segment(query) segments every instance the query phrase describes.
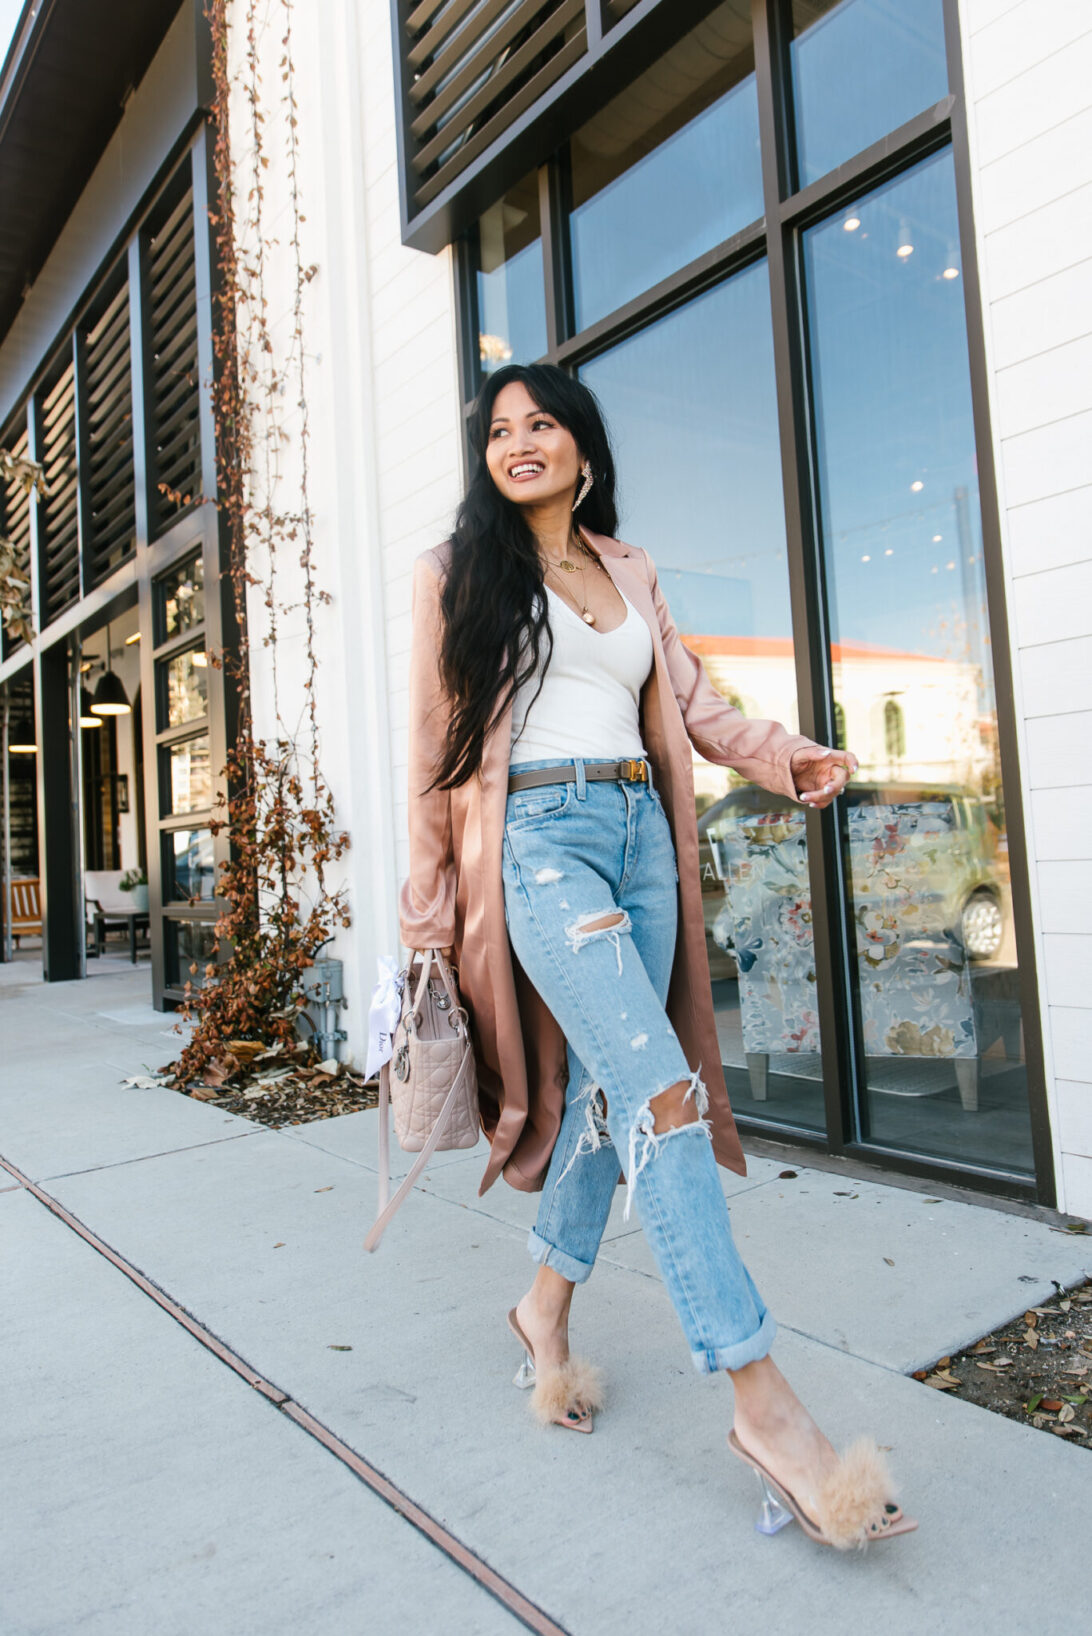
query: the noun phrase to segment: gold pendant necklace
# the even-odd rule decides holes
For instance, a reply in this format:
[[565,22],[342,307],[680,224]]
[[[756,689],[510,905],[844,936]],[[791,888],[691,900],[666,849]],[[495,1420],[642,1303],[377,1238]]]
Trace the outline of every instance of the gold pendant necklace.
[[[579,611],[581,619],[589,626],[594,626],[596,622],[596,615],[590,611],[587,603],[585,565],[582,561],[579,565],[581,575],[583,604]],[[558,564],[548,561],[547,566],[553,568],[558,568],[571,573],[577,571],[577,565],[566,558],[562,558]],[[581,540],[580,547],[582,552],[587,556],[587,549]]]

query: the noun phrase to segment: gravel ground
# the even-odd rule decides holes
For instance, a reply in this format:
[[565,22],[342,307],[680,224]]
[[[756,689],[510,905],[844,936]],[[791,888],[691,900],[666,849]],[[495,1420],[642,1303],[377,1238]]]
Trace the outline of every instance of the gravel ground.
[[1062,1437],[1086,1448],[1092,1445],[1092,1279],[1076,1289],[1062,1292],[1048,1304],[1029,1309],[1018,1319],[982,1339],[963,1352],[939,1359],[932,1369],[919,1371],[913,1377],[938,1390],[950,1391],[981,1406]]

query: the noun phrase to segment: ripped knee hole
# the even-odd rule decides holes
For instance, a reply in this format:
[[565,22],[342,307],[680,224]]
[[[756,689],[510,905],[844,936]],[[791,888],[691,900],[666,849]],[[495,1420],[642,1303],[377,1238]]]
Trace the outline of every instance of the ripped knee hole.
[[649,1107],[653,1115],[653,1129],[656,1134],[672,1129],[698,1122],[700,1116],[690,1081],[681,1081],[650,1099]]

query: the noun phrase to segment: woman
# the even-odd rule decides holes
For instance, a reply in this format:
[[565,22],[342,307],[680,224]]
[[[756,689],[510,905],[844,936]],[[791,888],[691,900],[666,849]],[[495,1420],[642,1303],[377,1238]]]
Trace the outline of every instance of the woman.
[[768,1529],[796,1518],[813,1539],[843,1548],[908,1530],[875,1445],[859,1443],[841,1461],[769,1357],[775,1326],[735,1248],[715,1163],[746,1173],[721,1073],[700,899],[691,748],[780,794],[823,809],[839,795],[858,763],[771,722],[747,720],[725,702],[678,636],[647,553],[617,542],[613,459],[599,410],[589,390],[551,366],[508,366],[487,381],[472,421],[477,466],[448,544],[417,559],[414,584],[409,791],[410,875],[401,896],[401,934],[407,949],[443,948],[456,963],[473,1024],[484,1125],[492,1146],[481,1192],[502,1173],[511,1186],[543,1193],[529,1248],[539,1270],[508,1320],[528,1353],[516,1383],[533,1384],[539,1418],[587,1433],[600,1400],[598,1373],[568,1355],[568,1316],[574,1288],[589,1277],[621,1170],[640,1217],[699,1372],[729,1371],[736,1391],[732,1450],[759,1473]]

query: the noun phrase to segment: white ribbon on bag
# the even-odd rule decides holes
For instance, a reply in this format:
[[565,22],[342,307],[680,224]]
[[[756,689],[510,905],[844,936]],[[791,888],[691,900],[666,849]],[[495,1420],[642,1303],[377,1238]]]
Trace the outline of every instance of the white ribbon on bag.
[[400,1017],[403,975],[394,956],[380,956],[377,962],[379,978],[372,995],[369,1013],[369,1034],[365,1078],[369,1079],[378,1074],[382,1066],[389,1061],[393,1053],[393,1037]]

